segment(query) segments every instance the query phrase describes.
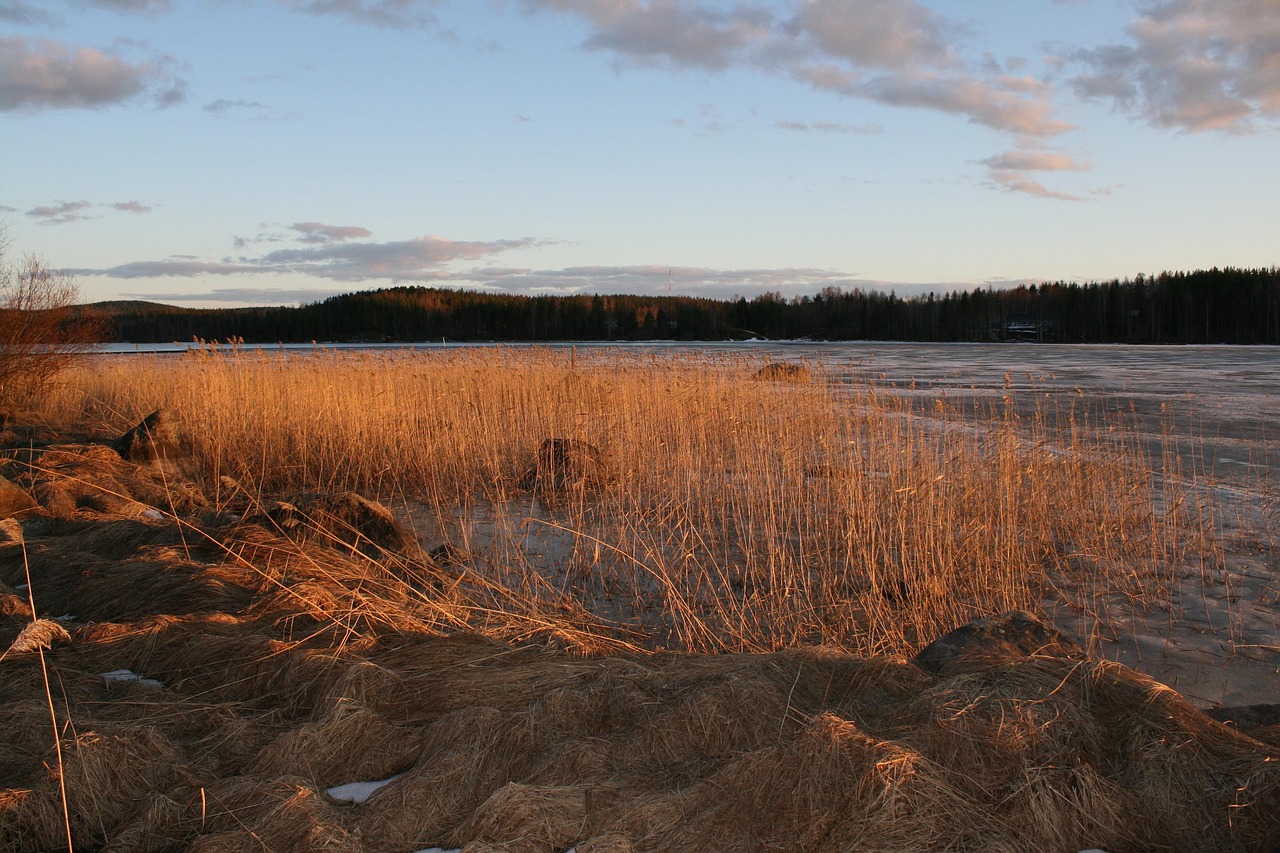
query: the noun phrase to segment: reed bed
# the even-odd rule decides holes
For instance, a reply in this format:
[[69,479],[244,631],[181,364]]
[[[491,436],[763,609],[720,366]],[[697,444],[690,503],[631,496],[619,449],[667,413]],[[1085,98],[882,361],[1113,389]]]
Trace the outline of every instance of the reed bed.
[[[352,490],[385,502],[413,524],[427,547],[446,544],[463,555],[467,570],[557,613],[580,607],[611,619],[653,646],[694,651],[770,651],[798,644],[823,644],[861,655],[910,653],[939,634],[974,617],[1016,608],[1042,612],[1049,601],[1102,621],[1117,593],[1137,608],[1161,604],[1179,571],[1209,571],[1221,558],[1211,512],[1175,470],[1156,471],[1121,417],[1089,409],[1085,401],[1036,404],[1014,393],[987,401],[887,387],[863,376],[834,374],[819,363],[775,380],[758,378],[759,358],[596,350],[501,348],[371,353],[280,353],[209,347],[180,356],[101,357],[72,371],[45,404],[46,417],[62,428],[116,434],[158,407],[179,421],[196,474],[215,503],[229,500],[228,484],[257,496]],[[554,489],[529,487],[528,474],[543,440],[569,437],[598,447],[605,462],[597,479]]]

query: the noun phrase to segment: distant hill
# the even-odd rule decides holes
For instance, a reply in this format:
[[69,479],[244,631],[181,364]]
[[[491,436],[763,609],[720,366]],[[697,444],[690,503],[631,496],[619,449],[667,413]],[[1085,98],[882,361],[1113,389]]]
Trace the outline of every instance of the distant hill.
[[1074,342],[1280,344],[1280,269],[1214,269],[1084,284],[1063,282],[902,298],[886,293],[828,288],[819,293],[787,299],[775,293],[748,299],[719,300],[678,296],[530,296],[408,286],[345,294],[297,307],[193,309],[140,301],[108,301],[80,307],[83,314],[100,320],[109,341],[138,343],[242,339],[250,343],[369,341],[543,341],[724,340],[756,337],[771,339],[956,341],[1031,340]]

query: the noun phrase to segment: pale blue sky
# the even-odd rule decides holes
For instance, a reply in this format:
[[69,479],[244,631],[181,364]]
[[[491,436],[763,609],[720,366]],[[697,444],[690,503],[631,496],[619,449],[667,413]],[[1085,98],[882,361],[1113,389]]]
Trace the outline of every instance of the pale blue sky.
[[1044,280],[1093,280],[1215,265],[1270,266],[1277,263],[1280,4],[1273,0],[937,0],[0,0],[0,211],[15,253],[31,251],[76,274],[84,299],[142,298],[189,305],[291,303],[354,290],[413,283],[526,292],[669,292],[719,296],[810,293],[829,285],[915,292]]

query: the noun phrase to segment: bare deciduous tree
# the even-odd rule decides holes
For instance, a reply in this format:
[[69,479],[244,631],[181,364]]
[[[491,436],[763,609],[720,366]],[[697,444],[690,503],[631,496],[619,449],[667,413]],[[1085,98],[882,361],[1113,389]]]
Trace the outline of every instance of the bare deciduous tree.
[[77,284],[71,277],[53,270],[37,255],[27,254],[13,264],[6,259],[8,243],[0,231],[0,406],[28,401],[47,387],[51,379],[66,367],[96,340],[96,325],[76,313],[74,309],[79,293]]

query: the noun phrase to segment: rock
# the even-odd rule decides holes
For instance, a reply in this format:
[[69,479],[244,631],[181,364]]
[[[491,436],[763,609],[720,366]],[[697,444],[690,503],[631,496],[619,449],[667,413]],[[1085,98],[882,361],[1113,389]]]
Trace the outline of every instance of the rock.
[[769,381],[783,381],[799,383],[808,383],[812,380],[810,370],[806,366],[790,362],[774,362],[765,365],[753,374],[754,379]]
[[0,476],[0,518],[9,518],[22,514],[38,506],[37,501],[26,491],[6,477]]
[[276,503],[266,514],[272,523],[292,539],[320,542],[334,546],[341,550],[352,550],[376,559],[384,555],[396,555],[427,563],[434,562],[422,550],[415,537],[398,522],[384,505],[353,492],[345,492],[337,494],[315,493],[296,495],[289,500]]
[[465,549],[450,543],[445,543],[432,549],[429,553],[433,560],[442,567],[461,568],[470,565],[474,560],[473,555]]
[[176,445],[176,433],[168,418],[164,416],[162,410],[156,410],[144,418],[141,422],[112,442],[111,447],[125,460],[136,462],[151,462],[163,457],[171,445]]
[[540,444],[534,463],[520,480],[520,488],[533,488],[543,492],[559,492],[574,486],[600,486],[607,481],[605,456],[599,448],[583,440],[568,438],[547,438]]
[[926,646],[913,660],[916,665],[931,673],[939,675],[953,675],[1037,656],[1079,659],[1085,657],[1081,647],[1054,627],[1023,611],[1010,611],[994,617],[979,618],[944,635]]
[[1266,728],[1280,727],[1280,703],[1264,703],[1242,706],[1214,708],[1205,709],[1204,713],[1213,719],[1232,726],[1244,733]]

